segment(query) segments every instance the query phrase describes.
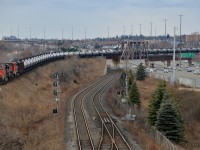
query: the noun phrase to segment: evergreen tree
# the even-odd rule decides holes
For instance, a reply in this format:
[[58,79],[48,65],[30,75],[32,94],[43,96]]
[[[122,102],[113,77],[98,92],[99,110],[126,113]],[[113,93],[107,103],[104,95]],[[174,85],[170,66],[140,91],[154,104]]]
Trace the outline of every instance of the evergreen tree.
[[131,70],[129,70],[128,75],[128,91],[130,91],[132,84],[134,80],[134,76]]
[[183,141],[184,139],[184,131],[182,118],[180,113],[179,112],[178,108],[171,95],[167,92],[165,92],[165,94],[159,110],[157,114],[157,120],[155,125],[157,129],[158,130],[162,132],[168,139],[173,141],[177,143],[179,143]]
[[152,95],[152,98],[149,105],[148,120],[149,124],[154,126],[157,119],[157,111],[159,110],[161,102],[162,102],[163,97],[166,90],[165,88],[166,86],[165,81],[160,81],[158,85],[156,90],[155,91]]
[[131,105],[135,105],[134,104],[139,106],[140,107],[141,102],[140,98],[140,94],[137,86],[135,80],[132,84],[129,94],[129,102]]
[[144,67],[142,63],[140,63],[137,68],[136,75],[136,79],[139,80],[145,80],[146,76],[147,78],[147,73],[145,69],[145,65]]

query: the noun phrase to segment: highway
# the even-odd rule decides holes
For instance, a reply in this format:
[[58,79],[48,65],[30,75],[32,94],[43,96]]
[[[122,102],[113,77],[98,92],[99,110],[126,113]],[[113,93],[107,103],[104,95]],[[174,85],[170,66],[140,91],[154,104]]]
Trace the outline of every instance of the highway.
[[[176,78],[182,77],[186,78],[195,79],[200,79],[200,75],[194,74],[194,71],[198,69],[196,69],[197,66],[200,67],[198,63],[196,63],[195,61],[194,66],[188,68],[192,69],[192,72],[187,72],[188,67],[187,69],[186,65],[187,66],[185,62],[183,61],[181,62],[182,66],[181,71],[177,71],[179,70],[178,67],[175,71],[175,74]],[[151,74],[149,75],[154,74],[159,74],[168,75],[166,76],[171,77],[173,72],[173,71],[172,67],[170,70],[166,65],[165,66],[163,62],[159,61],[155,62],[152,63],[154,63],[155,71],[149,73]],[[141,62],[144,63],[144,60],[129,60],[127,63],[127,67],[131,69],[135,70],[136,68]],[[121,62],[121,67],[126,66],[126,62],[124,61]],[[169,73],[164,73],[164,68],[167,68],[168,72]],[[180,61],[176,61],[176,64],[180,63],[178,62]],[[171,64],[172,66],[172,61]]]

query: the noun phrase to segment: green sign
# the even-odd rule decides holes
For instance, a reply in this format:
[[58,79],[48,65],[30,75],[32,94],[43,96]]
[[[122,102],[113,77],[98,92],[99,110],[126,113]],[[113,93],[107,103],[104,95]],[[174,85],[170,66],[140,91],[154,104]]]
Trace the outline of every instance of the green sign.
[[181,58],[194,58],[195,56],[195,54],[193,53],[182,53],[181,56]]

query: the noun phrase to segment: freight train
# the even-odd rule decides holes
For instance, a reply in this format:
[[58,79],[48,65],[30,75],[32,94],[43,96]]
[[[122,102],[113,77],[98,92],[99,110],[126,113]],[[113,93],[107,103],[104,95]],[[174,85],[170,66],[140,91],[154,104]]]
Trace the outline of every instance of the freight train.
[[[24,73],[37,67],[47,63],[53,61],[66,58],[67,57],[69,57],[73,55],[76,55],[82,58],[87,57],[105,56],[109,59],[110,57],[108,56],[113,56],[111,57],[112,59],[114,55],[115,56],[117,57],[121,55],[123,51],[120,49],[116,50],[108,49],[110,50],[92,51],[88,51],[68,52],[54,52],[46,53],[30,57],[14,61],[8,63],[0,64],[0,83],[4,83],[10,80],[11,79],[23,74]],[[173,51],[172,49],[150,49],[149,48],[148,53],[149,56],[154,55],[172,55]],[[183,53],[200,53],[200,49],[198,48],[183,48],[181,51]],[[180,49],[176,49],[176,53],[179,53],[180,51]]]
[[55,60],[63,59],[70,56],[75,55],[76,55],[82,58],[86,57],[99,56],[105,56],[112,53],[115,54],[115,53],[118,54],[122,51],[105,50],[101,50],[103,51],[95,51],[69,52],[54,52],[46,53],[30,57],[14,61],[7,63],[0,64],[0,83],[5,83],[9,81],[9,80],[21,75],[26,72],[32,69]]

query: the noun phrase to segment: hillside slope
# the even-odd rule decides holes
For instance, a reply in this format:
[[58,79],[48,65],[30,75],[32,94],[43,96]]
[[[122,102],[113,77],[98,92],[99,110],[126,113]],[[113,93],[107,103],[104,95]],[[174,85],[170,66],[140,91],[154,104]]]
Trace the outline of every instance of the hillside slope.
[[[82,88],[91,83],[103,75],[104,68],[106,63],[105,59],[101,58],[82,59],[74,58],[59,61],[45,65],[36,69],[5,85],[0,85],[0,118],[1,116],[0,125],[0,149],[28,149],[55,149],[59,150],[65,149],[64,136],[64,122],[66,107],[66,103],[72,95]],[[55,115],[52,114],[52,110],[56,108],[56,104],[53,93],[53,82],[54,80],[52,74],[58,72],[60,76],[60,90],[61,108],[59,114]]]

